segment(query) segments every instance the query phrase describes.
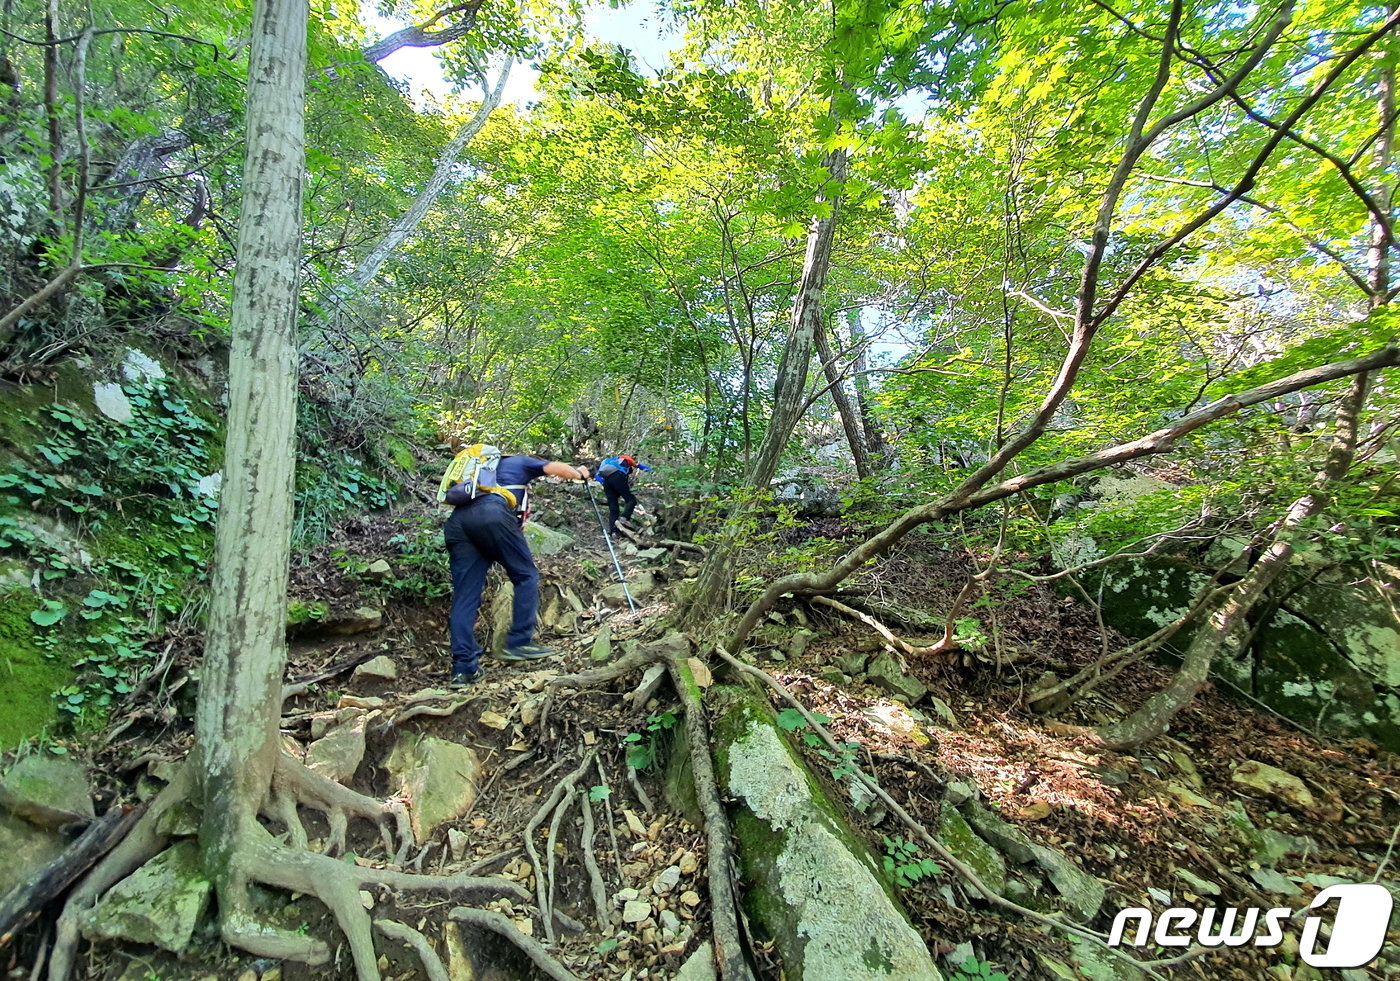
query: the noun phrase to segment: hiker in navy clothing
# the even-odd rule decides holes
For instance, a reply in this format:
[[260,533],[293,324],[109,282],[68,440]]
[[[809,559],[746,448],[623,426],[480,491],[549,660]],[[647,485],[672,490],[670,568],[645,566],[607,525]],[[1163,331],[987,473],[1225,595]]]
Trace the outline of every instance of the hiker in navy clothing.
[[[609,510],[610,530],[612,534],[616,534],[619,517],[629,521],[637,505],[637,500],[631,489],[631,479],[637,470],[652,471],[652,467],[639,463],[631,456],[623,455],[603,460],[594,479],[601,483],[606,494]],[[620,515],[619,501],[625,502],[626,506]]]
[[445,493],[445,502],[455,506],[443,529],[449,553],[453,588],[450,624],[452,664],[451,687],[466,687],[485,675],[479,663],[482,651],[474,635],[486,575],[492,562],[501,564],[514,587],[512,619],[505,650],[498,656],[507,661],[526,661],[551,656],[556,651],[532,642],[538,613],[538,572],[522,529],[529,483],[545,474],[570,480],[587,480],[590,474],[587,468],[520,455],[501,457],[495,471],[494,486],[487,492],[469,490],[465,484],[458,484]]

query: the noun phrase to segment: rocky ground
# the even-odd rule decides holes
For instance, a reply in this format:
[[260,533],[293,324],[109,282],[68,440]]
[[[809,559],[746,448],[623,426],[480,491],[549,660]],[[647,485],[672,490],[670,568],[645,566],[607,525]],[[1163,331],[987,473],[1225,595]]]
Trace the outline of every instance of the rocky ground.
[[[848,767],[859,764],[1001,897],[1104,932],[1122,907],[1303,907],[1329,883],[1398,879],[1391,854],[1400,808],[1398,758],[1364,741],[1328,742],[1212,692],[1197,700],[1169,737],[1132,756],[1096,750],[1085,729],[1134,705],[1168,678],[1167,669],[1141,663],[1054,720],[1030,712],[1028,698],[1048,671],[1063,677],[1101,652],[1104,639],[1091,610],[1041,584],[989,593],[981,637],[934,656],[893,651],[871,624],[827,605],[789,605],[764,624],[750,657],[822,717],[846,750],[836,755],[794,726],[795,743],[880,865],[949,978],[971,958],[965,977],[1049,979],[1145,977],[1099,950],[992,905],[917,847],[910,832],[854,786]],[[464,691],[447,690],[445,565],[431,508],[417,504],[352,522],[294,568],[293,644],[283,728],[286,751],[365,795],[408,802],[415,842],[406,853],[388,854],[375,827],[353,820],[345,830],[344,860],[423,873],[504,878],[498,893],[473,898],[381,888],[364,893],[364,903],[417,931],[435,948],[453,980],[538,977],[521,945],[454,914],[465,905],[501,916],[579,979],[706,977],[709,901],[705,839],[672,750],[680,709],[664,675],[630,676],[599,686],[551,681],[605,665],[656,639],[668,588],[693,572],[694,550],[660,545],[661,529],[622,549],[640,613],[629,614],[586,497],[561,485],[537,493],[536,522],[573,536],[540,535],[543,640],[561,648],[560,657],[523,666],[488,660],[485,681]],[[169,662],[96,742],[58,747],[88,764],[92,791],[69,784],[61,808],[80,826],[95,797],[97,814],[150,797],[187,750],[197,637],[171,637]],[[260,962],[224,948],[210,934],[197,887],[177,915],[161,909],[137,927],[116,901],[90,933],[149,934],[147,943],[96,941],[82,964],[82,978],[131,980],[352,978],[344,950],[326,969]],[[848,601],[893,625],[912,646],[927,645],[971,569],[970,559],[931,539],[913,540],[878,565]],[[1214,951],[1158,973],[1173,978],[1314,979],[1325,975],[1299,961],[1295,928],[1279,946]],[[267,915],[285,926],[336,942],[336,929],[314,900],[266,893]],[[10,977],[26,977],[49,937],[47,915],[1,949]],[[380,937],[386,978],[429,977],[410,945]],[[1327,974],[1352,980],[1400,976],[1394,944],[1369,969]],[[343,830],[311,815],[301,819],[310,848],[333,843]],[[754,926],[760,975],[782,976]],[[482,621],[499,619],[506,602],[496,583]],[[851,530],[831,522],[806,530],[838,538]],[[56,759],[39,751],[30,768]]]

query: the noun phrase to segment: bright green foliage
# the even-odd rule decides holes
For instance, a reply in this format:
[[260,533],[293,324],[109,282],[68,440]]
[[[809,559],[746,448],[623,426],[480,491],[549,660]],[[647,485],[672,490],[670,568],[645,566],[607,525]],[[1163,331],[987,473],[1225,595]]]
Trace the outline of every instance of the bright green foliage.
[[991,961],[981,961],[973,957],[963,962],[959,969],[948,975],[948,981],[1008,981],[1008,977],[1004,972],[994,969]]
[[900,888],[909,888],[926,878],[935,875],[942,874],[942,869],[928,857],[919,857],[919,850],[917,846],[901,837],[882,836],[885,849],[882,865],[886,874],[894,885]]
[[666,712],[657,715],[649,716],[644,731],[626,734],[622,742],[628,746],[627,759],[628,765],[637,770],[649,770],[657,761],[658,746],[657,741],[660,733],[669,730],[675,725],[676,719],[672,713]]

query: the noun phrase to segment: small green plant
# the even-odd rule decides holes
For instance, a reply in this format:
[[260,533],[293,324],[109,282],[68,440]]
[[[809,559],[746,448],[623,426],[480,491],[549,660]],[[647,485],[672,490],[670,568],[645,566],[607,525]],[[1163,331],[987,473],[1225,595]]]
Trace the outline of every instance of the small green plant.
[[675,716],[668,711],[661,714],[649,716],[643,732],[628,733],[623,740],[624,744],[628,744],[627,762],[634,770],[648,770],[655,764],[657,755],[656,738],[660,732],[671,729],[676,721]]
[[596,802],[604,800],[610,796],[611,791],[609,787],[605,785],[595,785],[590,788],[588,792],[588,800],[591,802]]
[[[857,757],[861,744],[853,741],[837,744],[837,751],[830,750],[815,732],[805,732],[802,737],[803,742],[831,764],[831,777],[839,782],[854,778],[858,772]],[[794,732],[807,726],[807,721],[801,712],[794,708],[786,708],[779,713],[776,720],[779,727],[789,732]],[[832,721],[830,717],[822,713],[811,713],[812,719],[820,725],[826,725]]]
[[1007,975],[1002,971],[994,970],[990,961],[981,961],[974,957],[965,960],[958,970],[949,975],[949,981],[1008,981]]
[[942,869],[928,857],[918,858],[918,846],[901,837],[882,836],[885,847],[885,855],[882,863],[885,871],[895,885],[900,888],[909,888],[925,878],[942,873]]

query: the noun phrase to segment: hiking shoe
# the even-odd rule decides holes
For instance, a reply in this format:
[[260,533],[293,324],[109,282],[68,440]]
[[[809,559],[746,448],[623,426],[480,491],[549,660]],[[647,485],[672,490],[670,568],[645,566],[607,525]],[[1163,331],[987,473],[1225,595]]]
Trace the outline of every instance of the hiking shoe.
[[466,671],[454,672],[451,676],[449,683],[449,687],[455,689],[466,688],[479,681],[485,676],[485,670],[479,667],[471,671]]
[[551,648],[536,644],[529,644],[506,648],[498,656],[501,660],[510,661],[527,661],[555,656],[558,652]]

